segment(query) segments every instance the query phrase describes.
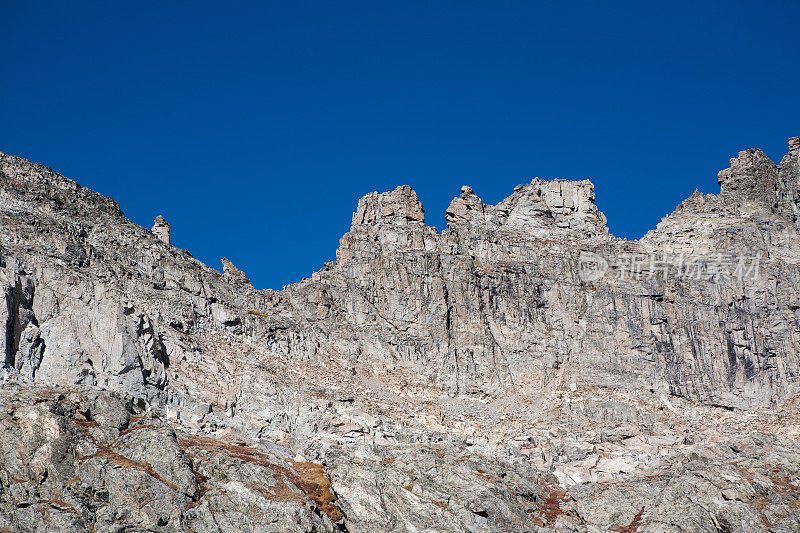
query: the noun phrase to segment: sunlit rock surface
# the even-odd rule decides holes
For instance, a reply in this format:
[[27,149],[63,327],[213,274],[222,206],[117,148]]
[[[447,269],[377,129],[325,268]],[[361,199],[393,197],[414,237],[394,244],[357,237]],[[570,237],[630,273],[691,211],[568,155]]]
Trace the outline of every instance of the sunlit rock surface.
[[151,232],[127,220],[116,203],[38,164],[0,153],[0,355],[4,363],[0,408],[0,529],[31,531],[644,531],[800,531],[800,139],[792,138],[787,155],[776,165],[759,150],[742,151],[719,176],[720,195],[693,194],[639,242],[611,236],[589,181],[533,180],[496,205],[487,205],[466,185],[448,208],[443,232],[425,225],[424,208],[410,186],[361,198],[335,258],[312,276],[280,291],[255,290],[244,272],[223,258],[221,273],[169,244],[169,225],[159,216]]

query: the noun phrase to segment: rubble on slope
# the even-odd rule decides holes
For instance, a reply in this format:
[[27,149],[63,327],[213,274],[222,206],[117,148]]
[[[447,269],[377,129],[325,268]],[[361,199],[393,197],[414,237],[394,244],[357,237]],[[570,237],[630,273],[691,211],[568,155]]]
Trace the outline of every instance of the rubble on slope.
[[719,176],[720,195],[693,194],[639,242],[610,236],[589,181],[532,180],[496,206],[487,205],[467,186],[447,209],[448,227],[440,232],[426,225],[423,206],[410,186],[361,198],[334,260],[310,277],[281,291],[255,290],[243,272],[225,259],[220,273],[171,245],[163,216],[150,232],[125,219],[117,204],[40,165],[0,153],[0,318],[4,374],[0,420],[0,529],[80,531],[143,527],[155,530],[540,531],[784,531],[797,529],[800,446],[798,383],[800,368],[800,139],[792,138],[787,155],[776,165],[757,149],[741,152]]

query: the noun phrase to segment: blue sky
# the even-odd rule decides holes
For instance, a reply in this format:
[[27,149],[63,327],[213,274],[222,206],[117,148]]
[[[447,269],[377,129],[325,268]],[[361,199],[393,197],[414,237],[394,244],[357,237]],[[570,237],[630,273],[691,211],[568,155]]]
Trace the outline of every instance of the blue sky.
[[117,199],[128,217],[147,228],[160,213],[172,224],[173,242],[217,269],[224,255],[246,271],[258,288],[279,288],[311,274],[334,255],[360,195],[410,183],[425,204],[428,224],[443,228],[445,207],[466,183],[487,203],[496,203],[532,177],[590,179],[595,183],[598,203],[615,235],[637,239],[694,190],[717,192],[716,174],[740,148],[761,147],[775,160],[786,152],[786,138],[800,134],[800,2],[793,0],[694,2],[226,2],[0,2],[0,57],[2,61],[0,150],[46,164],[90,188]]

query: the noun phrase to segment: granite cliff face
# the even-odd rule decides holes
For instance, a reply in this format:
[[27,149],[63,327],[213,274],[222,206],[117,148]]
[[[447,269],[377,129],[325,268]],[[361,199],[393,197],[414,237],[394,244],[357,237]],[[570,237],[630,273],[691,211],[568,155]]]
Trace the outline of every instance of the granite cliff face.
[[532,180],[497,205],[485,205],[469,186],[449,205],[443,232],[425,225],[424,208],[409,186],[361,198],[335,258],[312,276],[281,291],[255,290],[244,272],[224,258],[222,274],[170,244],[170,224],[159,216],[150,232],[125,219],[117,204],[40,165],[0,153],[0,346],[5,368],[0,398],[0,530],[337,531],[800,531],[800,159],[800,139],[792,138],[787,155],[776,165],[759,150],[742,151],[719,176],[719,195],[695,193],[638,242],[611,236],[589,181]]

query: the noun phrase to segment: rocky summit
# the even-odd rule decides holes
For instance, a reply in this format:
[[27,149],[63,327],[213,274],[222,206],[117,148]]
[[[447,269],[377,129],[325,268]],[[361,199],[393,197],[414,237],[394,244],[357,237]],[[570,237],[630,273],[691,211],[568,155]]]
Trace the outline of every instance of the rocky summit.
[[217,272],[170,243],[170,225],[159,215],[150,231],[126,220],[118,204],[39,164],[0,153],[0,357],[4,358],[0,394],[0,531],[337,531],[800,532],[800,138],[791,138],[787,155],[776,165],[760,149],[741,151],[718,176],[720,194],[694,193],[638,242],[613,237],[595,203],[592,182],[533,179],[497,205],[486,205],[469,186],[448,207],[444,231],[426,225],[424,208],[410,186],[362,197],[333,260],[310,277],[279,291],[255,289],[244,272],[225,258]]

